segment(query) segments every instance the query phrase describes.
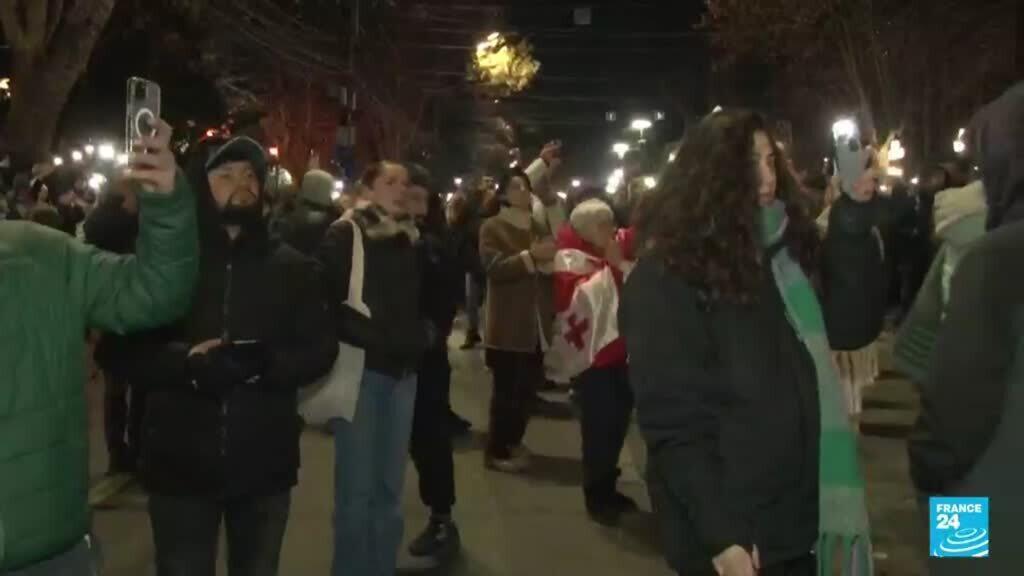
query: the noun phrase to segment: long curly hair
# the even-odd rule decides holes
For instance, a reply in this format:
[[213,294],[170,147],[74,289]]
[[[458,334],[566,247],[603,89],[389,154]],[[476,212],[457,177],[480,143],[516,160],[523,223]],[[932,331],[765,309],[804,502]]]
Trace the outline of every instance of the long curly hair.
[[755,300],[764,269],[759,244],[759,210],[756,196],[759,184],[756,160],[753,156],[754,134],[765,132],[775,152],[776,197],[786,204],[788,226],[783,240],[794,257],[810,276],[814,276],[820,244],[818,233],[808,213],[808,197],[800,187],[764,118],[745,109],[716,112],[704,118],[687,136],[676,155],[676,159],[667,166],[656,189],[643,200],[638,208],[636,226],[643,254],[662,260],[669,269],[679,273],[713,300],[748,302]]

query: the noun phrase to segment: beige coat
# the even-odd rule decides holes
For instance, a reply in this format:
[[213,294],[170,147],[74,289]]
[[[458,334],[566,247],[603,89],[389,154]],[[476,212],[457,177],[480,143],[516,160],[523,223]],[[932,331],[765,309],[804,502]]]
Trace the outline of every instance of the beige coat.
[[484,222],[480,232],[480,255],[487,277],[485,345],[489,348],[508,351],[531,352],[546,348],[551,338],[553,311],[553,289],[551,277],[542,272],[529,254],[530,245],[545,234],[526,212],[519,213],[509,208],[503,208],[500,214]]

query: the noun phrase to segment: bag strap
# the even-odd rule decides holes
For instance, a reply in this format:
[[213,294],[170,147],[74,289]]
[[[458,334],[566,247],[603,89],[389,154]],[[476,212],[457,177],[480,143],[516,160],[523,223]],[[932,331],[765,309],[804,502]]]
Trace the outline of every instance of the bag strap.
[[348,296],[346,303],[363,306],[364,271],[364,250],[362,233],[361,228],[358,223],[353,220],[349,219],[353,232],[352,254]]

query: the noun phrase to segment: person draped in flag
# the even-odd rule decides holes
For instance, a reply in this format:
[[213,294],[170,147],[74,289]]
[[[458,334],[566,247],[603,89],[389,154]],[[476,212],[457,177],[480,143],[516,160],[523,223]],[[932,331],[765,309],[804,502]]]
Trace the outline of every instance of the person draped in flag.
[[557,251],[554,262],[554,294],[556,322],[551,351],[559,360],[555,363],[577,389],[580,412],[584,477],[584,494],[587,511],[594,520],[605,525],[615,525],[622,514],[636,509],[635,502],[616,490],[619,455],[623,447],[633,406],[633,395],[628,382],[626,346],[619,333],[617,319],[620,287],[632,267],[632,231],[616,229],[615,213],[607,203],[599,199],[590,199],[579,204],[571,213],[569,225],[561,228],[557,238]]

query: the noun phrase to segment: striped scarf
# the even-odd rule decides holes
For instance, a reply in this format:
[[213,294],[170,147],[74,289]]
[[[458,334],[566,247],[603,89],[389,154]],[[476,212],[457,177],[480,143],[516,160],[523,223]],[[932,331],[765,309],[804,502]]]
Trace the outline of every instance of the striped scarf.
[[[843,402],[838,374],[832,361],[821,309],[812,286],[799,264],[792,259],[787,250],[781,249],[772,257],[771,268],[778,289],[785,304],[788,320],[812,356],[816,368],[821,424],[819,448],[819,535],[815,550],[819,576],[832,576],[840,566],[842,576],[871,576],[873,572],[872,553],[863,479],[859,464],[856,436],[851,428]],[[782,241],[788,223],[784,204],[777,200],[771,205],[761,209],[761,228],[763,247],[770,247]]]

